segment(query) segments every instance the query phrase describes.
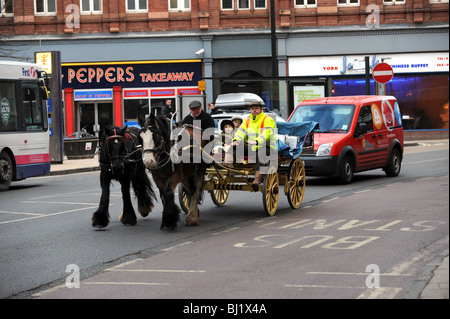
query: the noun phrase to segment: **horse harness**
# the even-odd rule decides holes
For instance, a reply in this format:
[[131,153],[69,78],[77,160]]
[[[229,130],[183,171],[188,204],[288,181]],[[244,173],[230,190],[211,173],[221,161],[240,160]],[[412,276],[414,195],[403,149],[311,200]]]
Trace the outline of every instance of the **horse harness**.
[[[124,164],[136,163],[138,161],[142,161],[142,153],[139,157],[133,156],[135,158],[129,158],[138,152],[142,152],[140,145],[136,145],[134,141],[133,136],[137,141],[138,137],[127,129],[126,133],[123,136],[118,134],[114,128],[114,135],[108,136],[105,142],[105,145],[107,149],[106,153],[109,159],[109,163],[103,163],[99,161],[100,166],[110,168],[112,164],[112,160],[117,158],[121,159]],[[125,147],[126,153],[125,155],[119,155],[121,154],[110,156],[109,146],[111,142],[117,143],[119,140],[123,142]],[[129,148],[135,148],[133,150]]]
[[[170,154],[171,153],[166,150],[166,142],[163,135],[160,132],[160,130],[158,126],[154,126],[150,125],[149,124],[147,120],[146,122],[142,128],[142,132],[146,133],[146,130],[150,130],[154,136],[154,140],[159,137],[159,142],[157,146],[155,148],[149,149],[151,148],[143,149],[143,153],[145,154],[147,152],[155,153],[158,155],[157,158],[161,158],[161,155],[166,155],[166,157],[163,162],[162,164],[158,161],[158,166],[155,168],[149,168],[147,167],[148,170],[153,171],[159,170],[163,168],[165,166],[171,161]],[[170,148],[170,144],[168,144],[169,146]]]

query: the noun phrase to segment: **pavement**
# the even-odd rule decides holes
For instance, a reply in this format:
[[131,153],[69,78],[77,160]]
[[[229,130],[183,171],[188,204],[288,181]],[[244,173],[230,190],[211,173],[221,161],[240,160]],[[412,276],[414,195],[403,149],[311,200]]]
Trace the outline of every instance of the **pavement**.
[[[447,250],[439,255],[431,262],[427,266],[420,277],[423,287],[424,287],[419,297],[421,299],[449,299],[449,251]],[[100,170],[97,153],[92,158],[86,159],[82,159],[70,160],[65,157],[62,164],[52,164],[51,168],[50,175],[59,175],[95,171]],[[445,145],[448,147],[449,140],[424,140],[420,141],[409,141],[404,143],[406,154],[417,148],[426,147],[435,148],[433,147]]]

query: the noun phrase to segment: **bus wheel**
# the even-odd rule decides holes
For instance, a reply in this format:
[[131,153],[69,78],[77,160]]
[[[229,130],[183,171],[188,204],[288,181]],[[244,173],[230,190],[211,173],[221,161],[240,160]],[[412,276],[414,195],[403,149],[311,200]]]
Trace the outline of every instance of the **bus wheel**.
[[0,154],[0,191],[3,191],[8,190],[12,180],[12,163],[10,157],[7,153],[3,152],[1,153]]

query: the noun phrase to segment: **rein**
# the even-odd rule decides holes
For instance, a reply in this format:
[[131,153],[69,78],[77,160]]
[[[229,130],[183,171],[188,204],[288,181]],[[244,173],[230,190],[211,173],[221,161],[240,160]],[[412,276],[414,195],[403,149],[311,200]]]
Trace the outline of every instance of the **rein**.
[[[161,154],[166,156],[165,160],[161,162],[158,161],[158,163],[157,167],[151,168],[145,167],[150,171],[156,171],[161,169],[164,167],[171,161],[170,154],[171,153],[166,150],[166,144],[167,144],[162,134],[161,135],[161,130],[159,127],[151,126],[147,123],[143,127],[142,131],[150,130],[152,133],[152,137],[155,142],[155,137],[159,137],[159,144],[160,145],[155,148],[151,149],[143,149],[143,153],[145,154],[146,152],[155,153],[157,154],[157,158],[159,159],[161,158]],[[170,148],[170,142],[168,145],[169,145]],[[173,166],[172,169],[173,171]]]

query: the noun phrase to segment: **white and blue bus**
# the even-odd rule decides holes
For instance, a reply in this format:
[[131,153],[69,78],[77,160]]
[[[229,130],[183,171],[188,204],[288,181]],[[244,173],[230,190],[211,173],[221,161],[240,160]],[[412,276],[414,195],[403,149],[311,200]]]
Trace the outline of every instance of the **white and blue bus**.
[[43,77],[45,73],[37,64],[13,61],[0,61],[0,192],[9,189],[11,182],[20,180],[30,177],[44,175],[50,172],[48,119],[46,101],[48,94]]

